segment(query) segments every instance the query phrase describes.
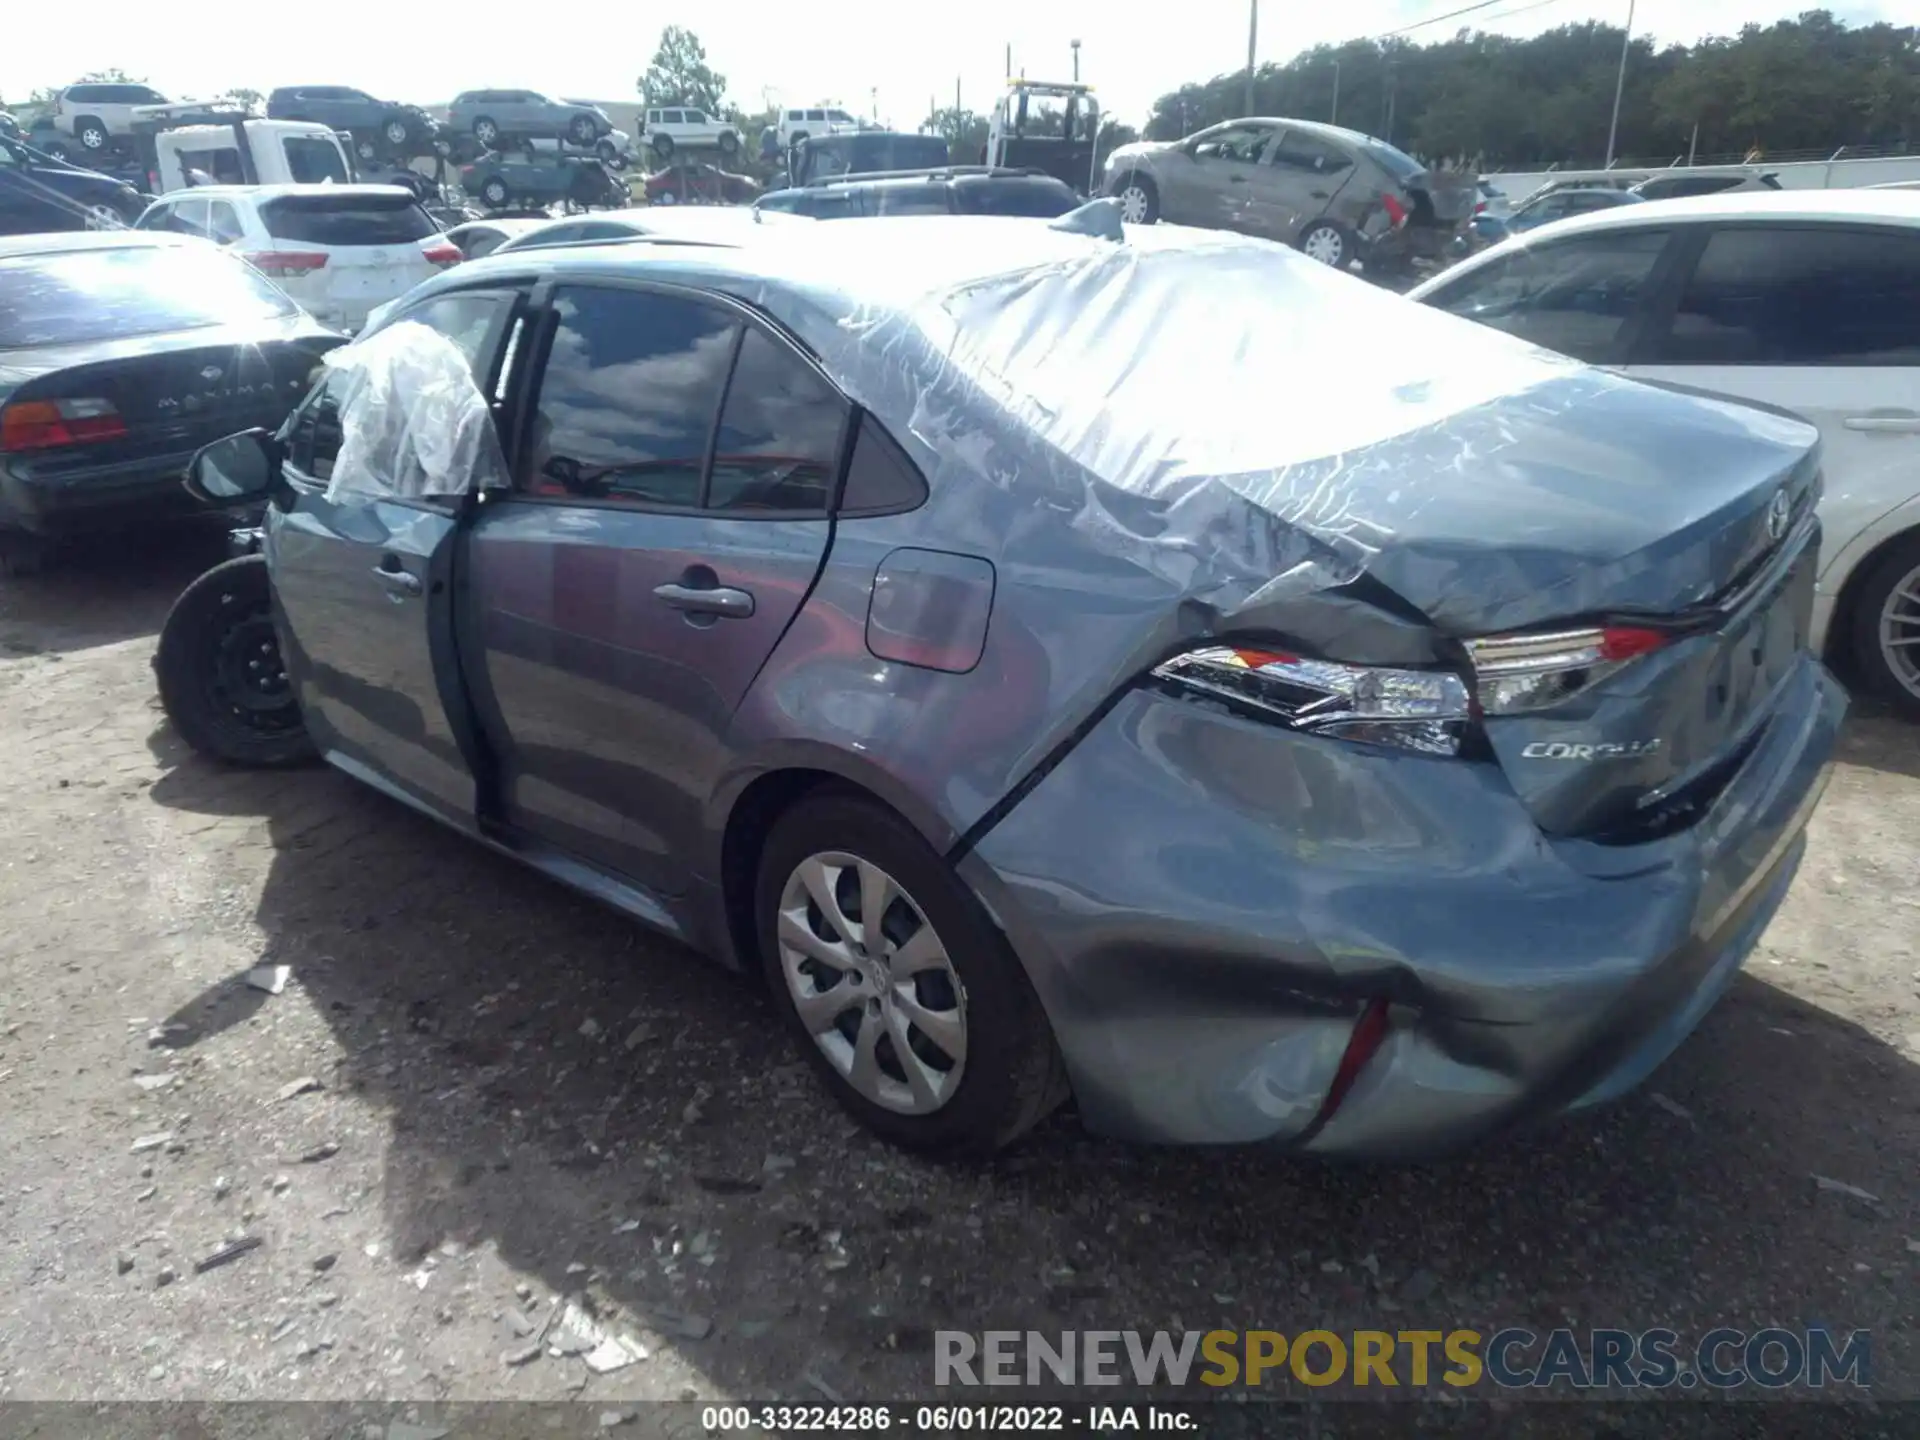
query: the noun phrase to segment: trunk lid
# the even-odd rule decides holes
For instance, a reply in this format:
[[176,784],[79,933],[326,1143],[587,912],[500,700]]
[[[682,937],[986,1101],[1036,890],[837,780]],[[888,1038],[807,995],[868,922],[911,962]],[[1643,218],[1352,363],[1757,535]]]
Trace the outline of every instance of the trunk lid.
[[[1567,634],[1616,626],[1647,651],[1582,669],[1584,683],[1554,705],[1502,714],[1490,702],[1482,724],[1495,756],[1543,832],[1620,843],[1644,841],[1685,826],[1716,795],[1758,735],[1774,695],[1806,657],[1818,546],[1819,456],[1816,431],[1793,416],[1663,389],[1606,383],[1589,372],[1455,416],[1443,429],[1448,456],[1477,455],[1473,470],[1446,498],[1408,515],[1366,568],[1370,576],[1419,608],[1447,635],[1472,643],[1494,637]],[[1386,447],[1413,446],[1392,468],[1439,465],[1440,455],[1419,456],[1436,436],[1418,432]]]
[[28,358],[10,356],[0,371],[0,402],[94,398],[109,400],[127,427],[124,438],[35,453],[35,468],[89,467],[149,456],[186,452],[236,431],[257,426],[275,429],[311,386],[314,369],[338,338],[316,334],[304,319],[276,335],[263,337],[256,327],[239,334],[219,330],[181,334],[141,337],[124,341],[37,350]]

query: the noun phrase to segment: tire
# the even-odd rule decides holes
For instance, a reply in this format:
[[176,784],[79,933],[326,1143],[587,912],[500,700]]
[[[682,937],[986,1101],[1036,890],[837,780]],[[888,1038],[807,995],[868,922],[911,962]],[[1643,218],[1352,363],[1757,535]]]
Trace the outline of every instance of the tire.
[[318,754],[302,723],[296,698],[286,680],[272,621],[271,585],[265,556],[247,555],[224,562],[203,574],[177,599],[163,626],[154,664],[162,706],[180,737],[199,754],[224,763],[257,768],[281,768],[313,761]]
[[1310,222],[1301,232],[1296,242],[1297,248],[1309,257],[1336,270],[1345,270],[1356,257],[1357,247],[1350,232],[1336,222],[1321,219]]
[[583,115],[574,117],[569,123],[568,129],[571,137],[576,144],[583,147],[592,146],[598,137],[598,129],[591,117]]
[[[835,1099],[868,1129],[903,1148],[942,1155],[985,1155],[1005,1147],[1045,1117],[1068,1094],[1063,1066],[1044,1012],[1020,964],[979,903],[942,858],[902,819],[864,796],[829,788],[803,798],[773,825],[763,849],[755,896],[756,935],[775,1003]],[[890,882],[878,960],[854,953],[847,939],[865,928],[856,913],[867,872]],[[833,923],[810,897],[827,887],[845,929]],[[851,968],[839,971],[820,957],[835,954]],[[918,964],[912,972],[899,968],[911,951]],[[800,1018],[804,1001],[819,1033]],[[837,945],[820,939],[821,932],[843,937]]]
[[496,122],[489,116],[480,116],[473,121],[471,129],[475,140],[484,147],[492,148],[499,138],[500,132]]
[[675,143],[672,137],[668,135],[656,133],[650,139],[651,147],[656,155],[663,160],[671,157],[675,149]]
[[89,231],[118,231],[128,228],[128,222],[113,206],[102,203],[96,203],[86,207],[84,218],[85,229]]
[[480,197],[486,205],[495,210],[507,209],[512,197],[509,188],[500,177],[491,177],[480,187]]
[[740,144],[738,135],[731,131],[722,131],[717,140],[717,147],[721,155],[731,158],[737,154]]
[[369,139],[360,139],[355,142],[356,154],[361,161],[372,162],[378,154],[377,146]]
[[790,153],[792,147],[810,138],[808,132],[801,131],[793,134],[787,143],[787,150]]
[[394,116],[387,119],[383,126],[383,134],[389,145],[397,148],[406,145],[410,135],[410,126],[404,117]]
[[1863,575],[1851,603],[1850,637],[1852,654],[1862,682],[1906,718],[1920,723],[1920,533],[1911,533],[1888,546]]
[[78,122],[75,129],[75,135],[83,149],[90,151],[100,151],[105,149],[109,143],[110,135],[103,123],[96,119],[86,118]]
[[1112,193],[1120,203],[1124,222],[1150,225],[1158,220],[1160,210],[1157,188],[1150,177],[1135,171],[1129,173],[1117,184]]
[[624,170],[627,163],[626,159],[618,150],[610,139],[603,138],[596,145],[596,154],[600,160],[614,170]]

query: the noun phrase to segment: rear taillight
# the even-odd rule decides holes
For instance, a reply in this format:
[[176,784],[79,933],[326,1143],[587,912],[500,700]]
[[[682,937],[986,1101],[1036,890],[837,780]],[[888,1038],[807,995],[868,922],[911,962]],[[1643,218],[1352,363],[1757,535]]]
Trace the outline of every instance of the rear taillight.
[[1397,229],[1406,223],[1409,211],[1393,194],[1384,194],[1382,197],[1383,205],[1393,228]]
[[423,256],[429,263],[444,268],[460,263],[463,257],[459,249],[449,241],[423,247]]
[[1476,202],[1473,213],[1476,217],[1486,213],[1488,209],[1488,203],[1484,201]]
[[1301,731],[1434,755],[1457,755],[1472,712],[1465,682],[1450,672],[1362,666],[1312,659],[1271,649],[1242,645],[1206,647],[1179,656],[1154,669],[1154,678],[1185,691],[1246,708]]
[[266,251],[247,254],[243,257],[263,274],[273,278],[295,278],[316,272],[327,265],[328,257],[325,253]]
[[111,401],[101,398],[75,398],[57,400],[16,402],[0,410],[0,451],[13,452],[56,448],[121,438],[127,434],[126,424]]
[[1467,647],[1474,668],[1478,706],[1487,715],[1518,713],[1548,707],[1571,698],[1637,658],[1664,647],[1672,637],[1651,628],[1619,626],[1534,635],[1497,637],[1468,642]]

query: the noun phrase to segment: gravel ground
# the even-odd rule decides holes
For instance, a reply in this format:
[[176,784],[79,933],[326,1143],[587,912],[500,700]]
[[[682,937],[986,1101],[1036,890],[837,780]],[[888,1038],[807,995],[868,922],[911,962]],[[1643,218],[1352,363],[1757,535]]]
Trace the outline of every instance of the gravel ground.
[[[826,1101],[751,986],[325,769],[270,775],[224,772],[188,756],[160,717],[148,662],[165,607],[216,548],[84,553],[56,575],[0,587],[0,806],[0,957],[0,1396],[9,1399],[523,1399],[913,1398],[929,1394],[936,1328],[1434,1328],[1830,1325],[1871,1329],[1876,1395],[1920,1399],[1914,1282],[1920,1266],[1920,734],[1861,707],[1788,903],[1731,995],[1645,1090],[1610,1111],[1442,1167],[1334,1168],[1264,1154],[1136,1151],[1086,1137],[1067,1113],[990,1168],[937,1168],[870,1141]],[[568,1306],[638,1343],[587,1361],[595,1335],[568,1337]],[[290,967],[278,995],[245,982],[259,964]],[[209,1256],[241,1236],[258,1244],[206,1269]],[[1870,1201],[1818,1186],[1816,1175],[1868,1192]]]

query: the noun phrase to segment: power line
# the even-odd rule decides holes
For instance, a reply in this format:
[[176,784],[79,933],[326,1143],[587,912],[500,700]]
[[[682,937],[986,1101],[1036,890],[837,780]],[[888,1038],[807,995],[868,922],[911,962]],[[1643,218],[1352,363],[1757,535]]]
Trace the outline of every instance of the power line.
[[[1487,9],[1506,2],[1506,0],[1479,0],[1472,4],[1369,37],[1375,40],[1382,40],[1395,37],[1421,28],[1425,28],[1452,19]],[[1539,0],[1538,4],[1522,8],[1538,8],[1555,0]]]

